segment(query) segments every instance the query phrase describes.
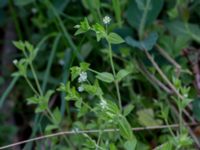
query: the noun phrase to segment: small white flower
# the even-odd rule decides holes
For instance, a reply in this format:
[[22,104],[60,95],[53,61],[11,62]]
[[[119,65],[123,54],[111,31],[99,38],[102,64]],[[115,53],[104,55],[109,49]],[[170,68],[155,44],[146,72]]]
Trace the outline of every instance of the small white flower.
[[63,59],[60,59],[58,63],[59,63],[62,67],[65,63]]
[[15,66],[18,62],[19,61],[15,59],[14,61],[13,59],[13,63]]
[[38,12],[37,8],[32,8],[31,10],[33,14],[36,14]]
[[107,108],[107,102],[103,99],[101,99],[100,105],[102,108],[103,109]]
[[105,16],[103,19],[103,23],[106,25],[110,23],[111,22],[111,18],[109,16]]
[[84,91],[84,87],[83,86],[79,86],[78,89],[79,92],[83,92]]
[[87,73],[85,72],[81,72],[79,76],[78,81],[79,83],[84,82],[87,80]]

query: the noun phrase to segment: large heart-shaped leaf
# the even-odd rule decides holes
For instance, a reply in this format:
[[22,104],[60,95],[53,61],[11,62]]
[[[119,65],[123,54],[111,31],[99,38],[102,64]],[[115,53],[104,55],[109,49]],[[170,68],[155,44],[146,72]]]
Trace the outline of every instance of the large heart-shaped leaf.
[[142,22],[145,24],[143,25],[148,25],[150,24],[156,19],[160,12],[163,6],[163,0],[131,0],[128,8],[126,12],[126,17],[129,24],[133,27],[137,29],[140,27]]
[[179,36],[183,36],[189,38],[187,39],[195,40],[195,41],[200,43],[200,29],[198,25],[194,24],[185,23],[180,21],[173,21],[175,22],[166,23],[166,26],[173,35],[181,37]]
[[158,34],[154,32],[152,33],[146,38],[142,41],[138,41],[134,39],[131,37],[127,37],[125,40],[127,44],[133,47],[136,47],[140,49],[141,50],[151,50],[156,43],[158,38]]
[[193,109],[193,114],[196,120],[197,119],[199,122],[200,120],[200,98],[195,99],[192,103]]

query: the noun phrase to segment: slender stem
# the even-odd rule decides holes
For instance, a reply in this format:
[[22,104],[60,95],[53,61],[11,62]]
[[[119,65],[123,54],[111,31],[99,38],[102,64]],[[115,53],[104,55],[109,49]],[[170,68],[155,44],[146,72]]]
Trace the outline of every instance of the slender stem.
[[39,94],[35,88],[34,88],[32,84],[26,76],[24,76],[25,79],[28,84],[34,93],[38,96],[39,96]]
[[172,64],[174,65],[176,69],[180,70],[181,68],[181,67],[169,54],[161,47],[159,46],[161,45],[156,44],[157,49],[160,53],[162,55]]
[[115,79],[114,82],[116,88],[118,100],[118,104],[121,111],[122,109],[121,97],[120,93],[118,81],[116,79],[116,74],[113,60],[112,51],[111,45],[109,41],[107,40],[108,41],[109,53],[110,62],[113,74]]
[[[77,135],[85,133],[91,134],[92,133],[98,133],[100,132],[99,129],[96,129],[92,130],[87,130],[73,131],[75,130],[71,131],[64,131],[51,134],[41,136],[37,137],[27,140],[22,141],[15,143],[0,147],[0,149],[4,149],[12,147],[26,143],[34,141],[36,141],[44,139],[53,137],[57,136],[66,135],[75,135],[73,134]],[[154,126],[144,127],[140,127],[132,128],[132,131],[136,131],[151,130],[156,130],[163,129],[171,127],[172,128],[179,128],[179,124],[173,124],[169,125]],[[119,132],[119,129],[113,128],[111,129],[103,129],[102,132]],[[200,124],[197,123],[187,123],[189,124],[184,124],[189,127],[190,126],[196,126]]]
[[40,85],[35,71],[33,65],[31,61],[29,64],[34,77],[36,84],[37,87],[39,91],[40,95],[43,95],[43,93]]
[[59,41],[60,40],[61,34],[59,34],[56,38],[54,42],[53,46],[49,59],[45,72],[44,79],[43,77],[42,91],[44,92],[46,88],[48,77],[49,79],[50,71],[52,64],[55,54]]
[[97,145],[95,150],[98,150],[99,146],[98,145],[100,144],[102,132],[100,130],[99,133],[98,139],[96,145]]
[[[36,85],[39,91],[40,95],[43,95],[42,89],[41,88],[36,74],[33,66],[32,62],[29,62],[30,67],[33,74],[34,80],[35,78]],[[31,81],[30,83],[27,77],[24,78],[27,80],[27,81],[29,85],[32,89],[34,89],[31,83]],[[27,60],[29,58],[27,53],[25,52],[27,51],[23,51],[23,53]],[[35,92],[36,90],[34,92],[36,93],[38,92]]]
[[164,119],[166,124],[168,127],[170,133],[175,139],[176,137],[173,131],[172,130],[172,129],[169,125],[169,123],[167,119]]
[[141,73],[151,82],[153,86],[157,89],[157,85],[162,89],[169,94],[173,93],[172,92],[171,89],[170,89],[159,80],[152,74],[148,71],[142,62],[140,62],[134,61],[135,64],[138,64],[138,68]]
[[[198,138],[193,132],[193,131],[190,126],[188,126],[184,118],[183,117],[183,121],[182,119],[184,125],[186,126],[188,130],[196,145],[199,150],[200,148],[200,143]],[[179,115],[179,113],[174,106],[171,106],[171,108],[176,116],[178,117]],[[179,127],[180,129],[180,125],[179,123]]]
[[141,20],[139,28],[139,37],[141,41],[143,34],[145,25],[146,19],[148,13],[151,0],[147,0],[146,5],[144,9],[144,10]]
[[89,110],[93,111],[92,107],[91,107],[86,103],[83,101],[82,100],[82,104],[84,104]]
[[[146,49],[144,49],[145,53],[146,54],[148,58],[156,69],[160,75],[165,81],[173,91],[178,97],[179,98],[182,100],[184,100],[184,98],[174,86],[162,71],[160,68],[149,53]],[[187,111],[185,110],[182,111],[187,115]]]
[[[34,121],[34,124],[32,133],[30,137],[34,137],[36,134],[39,127],[39,125],[43,117],[43,115],[41,114],[36,114]],[[40,41],[36,46],[35,50],[39,51],[39,50],[41,47],[46,41],[47,40],[51,37],[53,37],[57,35],[56,31],[55,33],[54,31],[53,33],[51,33],[43,37]],[[24,147],[24,149],[31,149],[32,145],[32,142],[27,143]]]
[[14,77],[7,88],[3,93],[3,94],[0,99],[0,109],[2,107],[5,100],[15,85],[19,78],[19,76],[15,76],[17,77]]
[[148,58],[156,69],[160,75],[165,81],[166,83],[167,81],[167,83],[176,95],[183,100],[184,99],[182,95],[178,92],[174,86],[162,71],[160,68],[149,53],[146,49],[144,49],[145,53],[146,54]]
[[[47,111],[50,116],[51,119],[50,120],[53,122],[51,123],[56,123],[56,125],[58,125],[60,124],[56,122],[56,119],[48,107],[47,110]],[[52,120],[53,120],[54,121],[52,121]]]
[[183,124],[182,114],[182,110],[180,105],[182,105],[180,103],[181,103],[180,100],[181,99],[176,100],[180,102],[177,102],[179,103],[178,105],[179,115],[179,119],[180,129],[179,127],[180,131],[180,135],[181,133],[182,135],[183,127],[184,122]]
[[94,73],[98,74],[99,72],[94,70],[90,68],[88,70]]
[[[56,122],[56,119],[48,107],[47,110],[47,111],[50,116],[49,118],[52,122],[52,123],[57,125],[59,130],[62,131],[59,125],[60,124]],[[65,134],[63,137],[66,142],[72,147],[74,147],[66,136]],[[47,116],[48,116],[48,115],[47,114]]]
[[66,28],[65,27],[64,23],[63,22],[55,8],[49,0],[48,0],[46,4],[47,7],[51,7],[49,8],[51,9],[53,13],[56,18],[55,22],[60,28],[62,32],[63,33],[66,40],[69,45],[72,49],[73,50],[73,54],[75,54],[78,60],[78,61],[82,61],[83,59],[83,58],[80,53],[77,49],[77,48],[70,36]]

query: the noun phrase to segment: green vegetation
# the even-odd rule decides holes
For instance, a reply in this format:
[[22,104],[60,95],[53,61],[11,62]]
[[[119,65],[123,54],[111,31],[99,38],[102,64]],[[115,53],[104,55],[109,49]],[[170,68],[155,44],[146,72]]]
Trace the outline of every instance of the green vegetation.
[[93,149],[98,150],[116,150],[120,149],[129,150],[191,150],[200,149],[199,127],[200,113],[200,77],[199,56],[200,30],[198,22],[200,18],[199,8],[200,4],[199,0],[177,0],[173,1],[161,0],[58,0],[1,0],[0,7],[0,29],[3,33],[1,37],[1,70],[0,83],[2,87],[0,101],[0,133],[0,149],[9,148],[29,150],[33,149],[70,150],[82,149],[87,150]]

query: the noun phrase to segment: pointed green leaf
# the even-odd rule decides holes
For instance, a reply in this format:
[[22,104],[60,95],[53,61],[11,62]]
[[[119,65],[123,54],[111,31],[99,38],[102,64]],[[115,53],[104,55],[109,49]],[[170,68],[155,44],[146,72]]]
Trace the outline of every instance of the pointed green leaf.
[[121,38],[122,37],[117,34],[112,32],[112,34],[111,32],[108,36],[108,41],[112,44],[119,44],[124,42],[125,41]]
[[23,42],[21,41],[14,41],[13,43],[15,47],[19,49],[20,50],[24,51],[25,50],[25,46]]
[[56,125],[60,123],[62,118],[62,116],[60,110],[59,111],[58,107],[56,107],[53,112],[53,115],[55,120],[54,121]]
[[124,108],[123,115],[126,116],[134,109],[134,105],[132,104],[130,104],[125,107]]
[[71,68],[70,67],[71,73],[71,79],[72,81],[79,76],[81,72],[81,68],[76,66]]
[[111,73],[105,72],[101,72],[103,73],[98,73],[96,76],[96,78],[104,82],[110,83],[114,81],[114,77]]
[[58,126],[56,125],[49,125],[45,128],[45,132],[51,132],[53,130],[58,129]]
[[125,117],[120,117],[118,120],[118,124],[120,132],[120,133],[125,139],[130,140],[135,138],[132,131],[131,127],[129,123],[126,119]]
[[117,73],[116,78],[117,79],[115,80],[120,81],[130,73],[130,72],[124,69],[122,69]]
[[81,64],[80,62],[80,67],[82,71],[87,71],[90,65],[89,63],[83,62]]
[[135,150],[136,148],[137,140],[136,139],[132,139],[127,141],[124,143],[124,148],[127,150]]

